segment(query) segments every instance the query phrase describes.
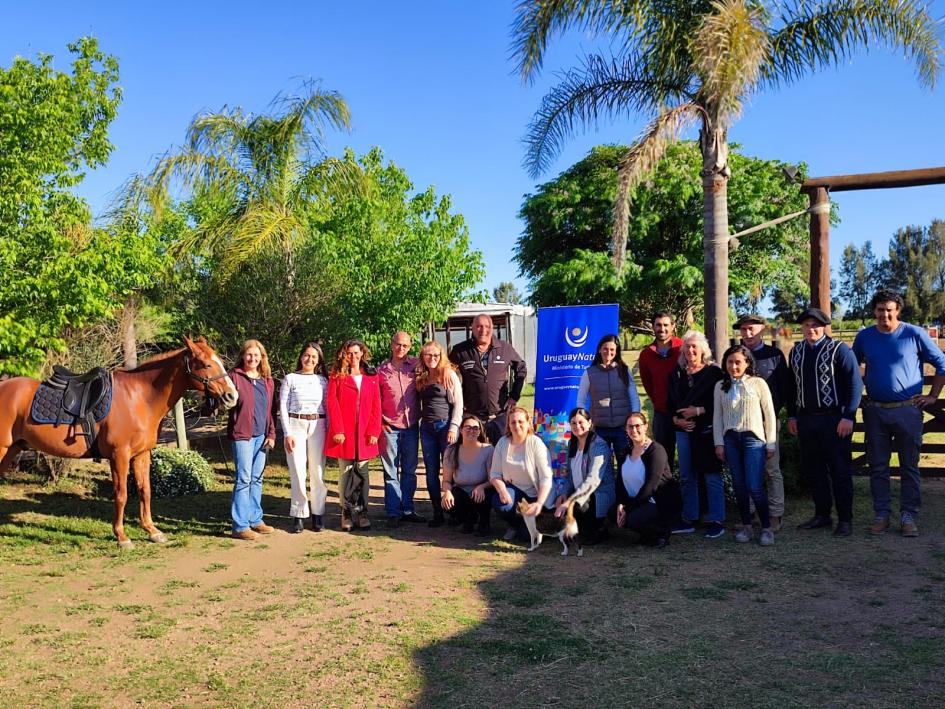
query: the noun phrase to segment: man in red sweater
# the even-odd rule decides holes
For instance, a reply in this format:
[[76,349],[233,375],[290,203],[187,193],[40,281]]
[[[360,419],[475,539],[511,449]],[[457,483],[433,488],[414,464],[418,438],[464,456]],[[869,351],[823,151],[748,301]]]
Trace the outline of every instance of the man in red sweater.
[[667,385],[669,375],[677,365],[682,342],[675,334],[675,325],[673,315],[667,311],[659,311],[653,316],[652,323],[654,341],[641,352],[639,360],[639,371],[641,381],[654,410],[652,425],[653,438],[666,449],[668,460],[672,468],[675,455],[675,430],[672,418],[672,412],[668,412]]

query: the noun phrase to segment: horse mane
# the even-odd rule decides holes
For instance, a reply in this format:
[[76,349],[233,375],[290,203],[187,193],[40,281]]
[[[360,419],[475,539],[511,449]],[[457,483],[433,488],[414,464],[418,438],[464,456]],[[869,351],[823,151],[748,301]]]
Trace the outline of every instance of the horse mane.
[[178,348],[173,350],[157,354],[147,360],[133,369],[123,369],[117,370],[130,373],[135,372],[142,372],[151,370],[163,365],[168,360],[180,355],[187,348]]

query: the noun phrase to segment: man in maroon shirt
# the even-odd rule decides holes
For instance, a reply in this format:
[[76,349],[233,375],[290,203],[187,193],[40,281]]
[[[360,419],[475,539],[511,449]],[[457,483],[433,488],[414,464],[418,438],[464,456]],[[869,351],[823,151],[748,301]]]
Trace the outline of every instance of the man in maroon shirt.
[[413,344],[410,334],[400,330],[391,338],[391,357],[378,368],[383,426],[383,439],[381,447],[381,459],[385,481],[385,509],[390,527],[397,527],[401,521],[424,522],[424,518],[415,512],[414,497],[417,485],[416,472],[418,461],[419,431],[419,403],[415,385],[417,358],[407,356]]
[[668,411],[667,386],[669,375],[677,365],[682,341],[675,336],[675,325],[673,315],[665,310],[656,312],[651,321],[655,340],[641,352],[639,360],[639,373],[645,391],[653,406],[654,412],[652,427],[653,438],[666,449],[668,460],[672,468],[675,455],[675,430],[672,419],[672,413]]

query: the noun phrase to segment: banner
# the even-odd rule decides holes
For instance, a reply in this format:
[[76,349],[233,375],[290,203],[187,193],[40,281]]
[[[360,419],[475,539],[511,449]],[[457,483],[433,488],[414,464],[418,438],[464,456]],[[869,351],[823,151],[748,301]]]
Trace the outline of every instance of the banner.
[[535,384],[535,430],[549,448],[554,479],[553,497],[560,495],[565,485],[567,447],[570,437],[568,414],[576,405],[579,384],[584,371],[590,366],[596,353],[597,342],[605,335],[619,333],[619,306],[615,304],[601,305],[539,308],[537,315],[537,360]]

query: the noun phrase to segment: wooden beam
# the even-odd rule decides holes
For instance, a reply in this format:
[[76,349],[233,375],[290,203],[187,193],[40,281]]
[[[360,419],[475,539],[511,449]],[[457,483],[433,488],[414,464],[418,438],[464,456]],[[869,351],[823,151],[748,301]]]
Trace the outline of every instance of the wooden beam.
[[811,299],[811,305],[822,310],[829,316],[831,315],[830,287],[829,238],[830,212],[830,203],[827,188],[819,187],[806,192],[809,197],[811,214],[810,223],[810,267],[809,280]]
[[801,185],[801,191],[810,192],[819,188],[825,188],[833,192],[868,189],[894,188],[941,184],[945,184],[945,166],[933,168],[856,174],[809,178]]

